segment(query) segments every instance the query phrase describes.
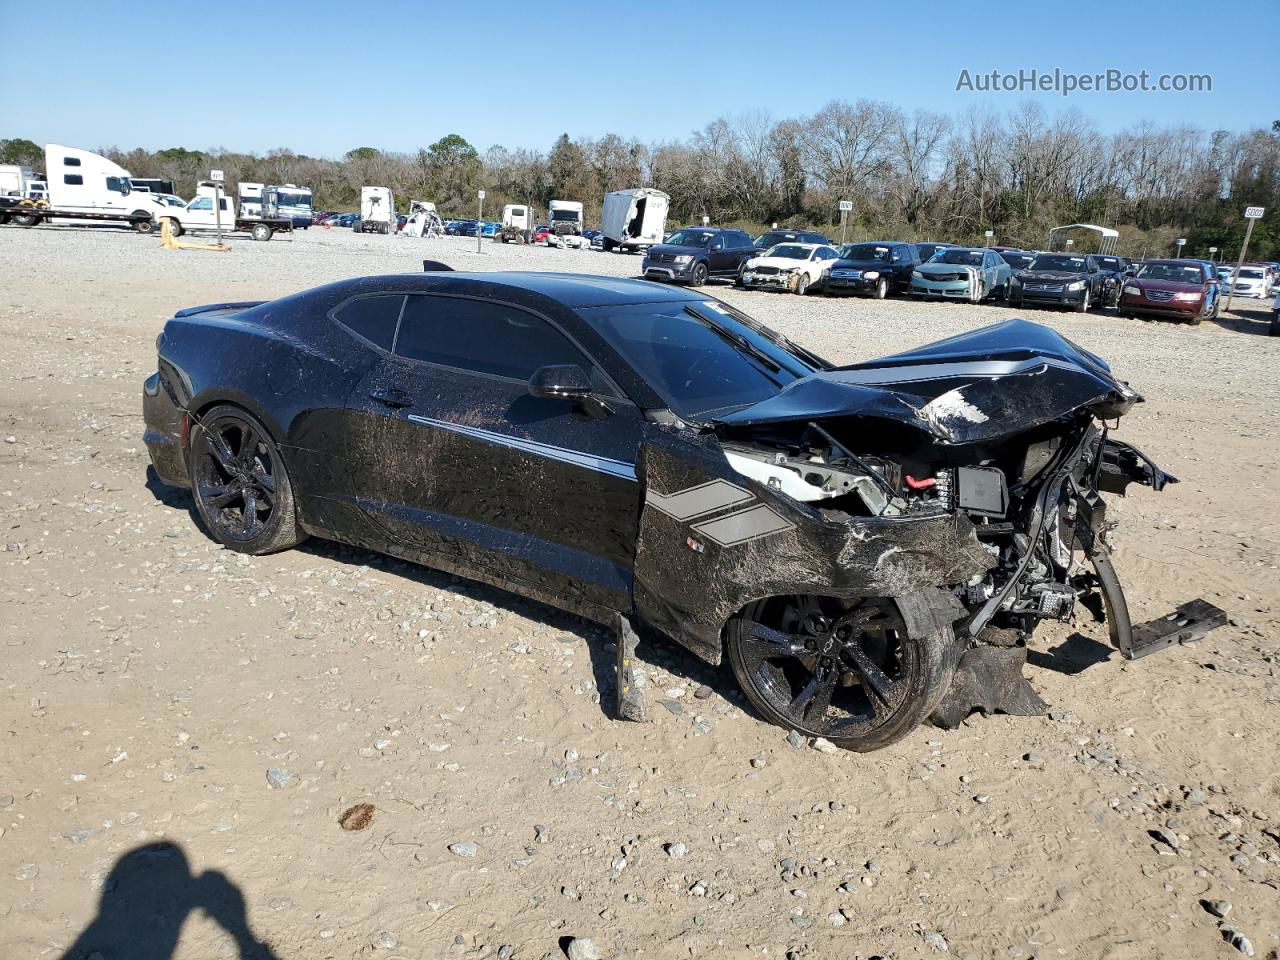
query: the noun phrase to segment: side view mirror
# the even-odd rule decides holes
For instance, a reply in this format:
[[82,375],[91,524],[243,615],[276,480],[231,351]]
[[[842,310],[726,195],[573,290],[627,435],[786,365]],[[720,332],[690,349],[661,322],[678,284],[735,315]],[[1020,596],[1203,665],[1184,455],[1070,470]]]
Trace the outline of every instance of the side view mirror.
[[543,366],[535,370],[529,380],[528,391],[531,396],[542,398],[579,399],[590,396],[593,389],[590,379],[587,374],[580,366],[573,364]]

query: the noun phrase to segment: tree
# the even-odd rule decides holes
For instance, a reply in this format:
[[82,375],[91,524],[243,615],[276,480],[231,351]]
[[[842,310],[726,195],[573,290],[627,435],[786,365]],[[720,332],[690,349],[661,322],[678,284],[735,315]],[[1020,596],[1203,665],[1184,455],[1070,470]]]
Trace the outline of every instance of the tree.
[[30,140],[18,138],[11,139],[0,139],[0,163],[22,165],[34,167],[43,167],[44,163],[43,150]]

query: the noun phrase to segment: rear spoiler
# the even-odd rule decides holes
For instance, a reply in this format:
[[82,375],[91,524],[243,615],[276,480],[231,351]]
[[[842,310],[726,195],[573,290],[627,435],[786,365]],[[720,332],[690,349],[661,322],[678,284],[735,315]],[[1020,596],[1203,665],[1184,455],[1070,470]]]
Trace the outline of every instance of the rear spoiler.
[[423,259],[423,272],[454,272],[452,267],[439,261]]
[[268,301],[243,301],[241,302],[230,302],[210,304],[187,308],[178,311],[174,314],[174,318],[184,318],[219,310],[239,310],[248,309],[259,305]]

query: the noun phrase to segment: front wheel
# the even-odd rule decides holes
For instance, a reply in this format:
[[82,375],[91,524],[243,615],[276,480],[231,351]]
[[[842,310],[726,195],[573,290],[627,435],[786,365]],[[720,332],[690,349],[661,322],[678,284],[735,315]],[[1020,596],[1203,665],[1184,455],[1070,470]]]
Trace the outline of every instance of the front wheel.
[[183,228],[180,222],[173,218],[164,218],[169,223],[170,236],[175,239],[182,236],[184,232]]
[[210,535],[228,549],[259,556],[292,547],[306,538],[298,526],[291,481],[278,448],[265,427],[247,411],[231,405],[219,405],[204,414],[191,430],[189,475],[198,512]]
[[874,290],[874,298],[878,300],[884,300],[888,294],[888,281],[884,278],[880,278],[877,283]]
[[699,263],[694,266],[689,282],[692,287],[699,287],[705,285],[708,279],[708,269],[706,264]]
[[1087,312],[1091,306],[1090,293],[1089,289],[1086,287],[1083,292],[1081,299],[1076,306],[1076,312],[1083,313]]
[[156,230],[156,223],[149,217],[145,219],[138,219],[131,222],[133,229],[138,233],[144,235],[150,235]]
[[810,282],[807,274],[802,273],[797,276],[794,292],[798,295],[802,296],[808,293]]
[[730,622],[726,629],[726,653],[736,677],[749,701],[770,722],[808,736],[823,737],[840,747],[861,752],[879,749],[902,739],[935,709],[949,687],[961,652],[949,626],[912,639],[895,602],[887,597],[851,600],[806,596],[785,596],[754,602]]

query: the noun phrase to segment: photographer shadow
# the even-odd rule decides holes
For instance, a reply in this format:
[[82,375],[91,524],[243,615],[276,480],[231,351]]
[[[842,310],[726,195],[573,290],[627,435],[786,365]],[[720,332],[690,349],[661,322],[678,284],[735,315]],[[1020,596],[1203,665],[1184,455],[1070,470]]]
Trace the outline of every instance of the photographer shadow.
[[61,960],[87,960],[95,956],[136,960],[172,960],[185,920],[197,910],[214,920],[235,942],[240,960],[277,960],[269,945],[255,938],[248,924],[244,899],[239,889],[221,873],[210,871],[193,876],[183,849],[174,843],[162,842],[138,847],[121,856],[105,881],[97,915],[63,954]]

